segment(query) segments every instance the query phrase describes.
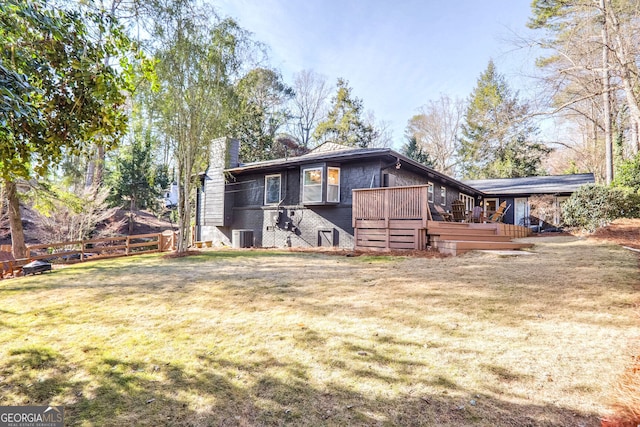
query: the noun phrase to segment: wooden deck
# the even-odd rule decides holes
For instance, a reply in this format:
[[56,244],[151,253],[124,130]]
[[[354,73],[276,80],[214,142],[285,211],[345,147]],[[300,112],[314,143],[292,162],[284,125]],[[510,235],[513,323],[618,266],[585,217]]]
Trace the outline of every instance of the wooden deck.
[[428,185],[417,186],[365,189],[353,190],[353,221],[355,248],[361,250],[391,250],[404,249],[421,250],[426,249],[427,241],[426,235],[427,221],[432,219],[428,204]]
[[445,254],[458,255],[473,250],[516,250],[530,248],[534,244],[513,242],[513,238],[522,238],[532,234],[528,228],[509,224],[493,223],[480,224],[472,223],[458,223],[435,221],[428,221],[427,232],[430,246]]
[[526,237],[531,233],[528,228],[509,224],[495,223],[482,224],[433,221],[428,203],[428,186],[419,186],[397,187],[353,190],[353,220],[355,249],[384,251],[397,250],[426,250],[429,246],[450,255],[457,255],[472,250],[514,250],[528,248],[533,245],[513,242],[512,239]]

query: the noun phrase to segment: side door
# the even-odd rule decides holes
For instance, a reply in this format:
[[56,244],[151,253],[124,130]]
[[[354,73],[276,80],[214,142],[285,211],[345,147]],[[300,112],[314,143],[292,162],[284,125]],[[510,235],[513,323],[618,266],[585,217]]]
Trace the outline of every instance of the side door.
[[514,198],[514,225],[520,225],[529,226],[528,221],[524,221],[530,216],[529,209],[528,198]]

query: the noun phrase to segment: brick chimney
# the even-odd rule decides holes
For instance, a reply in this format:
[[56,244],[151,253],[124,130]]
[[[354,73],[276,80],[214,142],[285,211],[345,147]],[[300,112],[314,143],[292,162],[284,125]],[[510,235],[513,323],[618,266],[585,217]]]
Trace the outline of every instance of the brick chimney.
[[218,138],[212,141],[209,162],[209,170],[233,168],[239,166],[239,159],[240,143],[236,138],[223,137],[222,138]]

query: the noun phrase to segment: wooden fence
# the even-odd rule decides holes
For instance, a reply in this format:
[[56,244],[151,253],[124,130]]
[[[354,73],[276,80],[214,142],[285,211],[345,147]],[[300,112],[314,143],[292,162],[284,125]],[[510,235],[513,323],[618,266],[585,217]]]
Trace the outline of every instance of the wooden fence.
[[33,260],[45,260],[53,262],[70,262],[101,258],[116,257],[131,255],[175,250],[176,242],[176,233],[172,231],[166,231],[162,233],[158,233],[128,236],[112,237],[47,244],[27,245],[28,257],[23,259],[14,259],[11,255],[11,245],[0,246],[0,280],[7,275],[14,277],[22,272],[22,267]]
[[29,260],[52,260],[59,259],[64,261],[73,260],[83,261],[89,258],[126,256],[128,255],[168,251],[174,248],[176,239],[173,232],[113,237],[47,244],[29,245],[27,247]]

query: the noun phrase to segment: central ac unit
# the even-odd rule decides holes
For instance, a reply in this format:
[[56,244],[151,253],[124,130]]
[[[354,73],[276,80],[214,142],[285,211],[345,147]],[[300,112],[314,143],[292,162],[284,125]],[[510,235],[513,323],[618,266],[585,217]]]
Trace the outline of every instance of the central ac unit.
[[247,229],[238,229],[232,231],[232,248],[249,248],[254,246],[253,239],[253,230]]

